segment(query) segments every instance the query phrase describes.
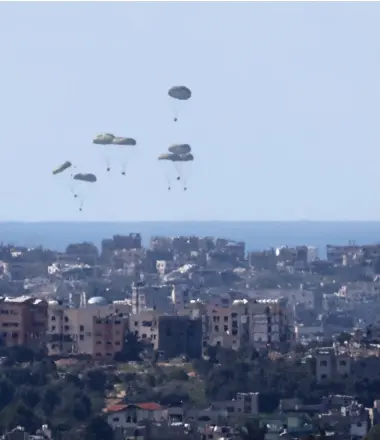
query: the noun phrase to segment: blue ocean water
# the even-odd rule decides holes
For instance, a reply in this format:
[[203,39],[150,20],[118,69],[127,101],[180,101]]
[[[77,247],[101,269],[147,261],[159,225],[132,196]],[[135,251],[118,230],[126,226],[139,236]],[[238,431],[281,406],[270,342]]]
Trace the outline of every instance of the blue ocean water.
[[350,241],[354,241],[358,244],[367,244],[380,242],[380,222],[316,222],[310,221],[288,222],[251,222],[247,221],[237,222],[165,222],[37,222],[33,223],[25,222],[0,222],[0,241],[17,245],[24,245],[30,247],[41,245],[45,247],[57,250],[62,250],[70,243],[88,241],[100,245],[102,239],[111,237],[116,234],[128,234],[132,232],[141,232],[145,244],[149,243],[150,237],[154,235],[167,235],[171,236],[182,235],[213,236],[245,241],[247,250],[254,250],[285,245],[291,246],[304,244],[317,247],[322,257],[325,253],[326,244],[346,244]]

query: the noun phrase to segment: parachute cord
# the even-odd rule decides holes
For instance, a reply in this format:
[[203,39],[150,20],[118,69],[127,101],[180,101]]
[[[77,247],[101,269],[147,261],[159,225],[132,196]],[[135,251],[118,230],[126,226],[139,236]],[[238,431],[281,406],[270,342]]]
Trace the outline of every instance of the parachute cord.
[[111,170],[111,163],[110,159],[106,153],[107,152],[103,152],[104,156],[104,160],[106,164],[106,170],[109,171]]
[[177,172],[178,176],[177,175],[177,180],[181,180],[181,174],[179,166],[174,162],[173,163],[173,164]]
[[167,172],[165,172],[165,178],[167,182],[168,186],[168,190],[172,189],[171,188],[171,181],[169,175],[169,173]]
[[178,116],[179,112],[176,103],[173,102],[172,105],[172,113],[174,122],[177,122],[178,120]]
[[121,171],[122,175],[125,175],[126,173],[127,163],[126,159],[125,162],[124,160],[122,164]]
[[75,188],[74,190],[74,185],[68,185],[69,190],[71,194],[75,197],[76,195]]
[[79,197],[79,201],[80,203],[79,207],[79,211],[82,211],[83,209],[84,201],[82,197]]

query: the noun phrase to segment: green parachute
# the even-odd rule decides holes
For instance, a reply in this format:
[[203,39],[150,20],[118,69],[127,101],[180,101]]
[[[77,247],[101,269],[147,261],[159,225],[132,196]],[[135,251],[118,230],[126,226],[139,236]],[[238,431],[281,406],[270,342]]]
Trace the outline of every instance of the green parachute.
[[[172,162],[176,171],[177,171],[177,176],[176,180],[181,180],[184,176],[184,170],[181,164],[185,162],[190,162],[194,160],[194,156],[190,153],[180,154],[170,152],[168,153],[163,153],[158,156],[158,160]],[[171,179],[167,173],[168,190],[171,191]],[[184,191],[188,190],[187,189],[186,180],[184,182]]]
[[83,210],[85,188],[83,186],[97,182],[97,178],[95,174],[89,173],[78,173],[73,176],[73,180],[77,182],[76,191],[74,197],[79,199],[80,204],[79,211]]
[[[176,101],[186,101],[190,99],[192,95],[192,94],[191,90],[187,87],[183,85],[179,85],[181,86],[174,86],[169,89],[168,93],[169,97],[170,97]],[[178,122],[178,115],[179,109],[175,103],[173,108],[174,114],[174,122]]]
[[93,143],[99,145],[108,145],[112,144],[112,143],[115,138],[116,137],[112,134],[108,133],[102,133],[98,135],[93,139]]
[[168,148],[168,151],[171,153],[180,155],[187,154],[191,152],[191,148],[190,145],[186,144],[174,144]]
[[69,161],[65,161],[64,163],[52,171],[53,175],[56,175],[61,173],[68,169],[68,168],[72,167],[72,163]]
[[138,142],[133,138],[115,136],[109,133],[102,133],[93,138],[93,143],[97,145],[101,145],[102,151],[106,164],[106,168],[107,172],[111,172],[111,159],[115,153],[117,157],[120,155],[122,156],[116,160],[121,162],[121,173],[124,177],[126,174],[126,156],[129,152],[125,149],[120,149],[120,147],[135,146]]
[[97,181],[97,177],[94,174],[90,173],[78,173],[73,176],[73,179],[76,180],[82,181],[84,182],[93,183]]

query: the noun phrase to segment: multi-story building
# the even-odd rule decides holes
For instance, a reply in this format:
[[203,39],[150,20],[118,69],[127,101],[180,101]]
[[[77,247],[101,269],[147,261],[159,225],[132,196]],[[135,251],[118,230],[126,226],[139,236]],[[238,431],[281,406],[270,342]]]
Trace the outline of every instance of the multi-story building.
[[113,315],[117,316],[124,322],[125,318],[130,312],[130,305],[119,301],[109,305],[104,298],[99,297],[95,297],[84,303],[79,308],[70,307],[60,304],[56,301],[49,304],[48,314],[49,316],[48,341],[48,350],[50,355],[74,355],[81,354],[95,356],[100,351],[94,350],[95,324],[94,318],[102,319]]
[[321,348],[317,350],[314,357],[316,364],[315,373],[317,381],[321,382],[333,379],[334,377],[341,376],[347,376],[350,374],[352,365],[350,356],[348,352],[337,353],[331,346],[326,348]]
[[35,349],[42,348],[46,340],[46,335],[48,319],[48,306],[46,301],[28,296],[22,296],[13,298],[0,298],[0,329],[2,341],[8,346],[26,346]]
[[208,336],[206,339],[209,345],[218,345],[230,348],[237,349],[243,344],[247,343],[258,346],[286,342],[290,341],[292,332],[288,332],[291,325],[290,320],[290,316],[283,300],[235,300],[230,307],[215,307],[212,305],[208,305],[206,311],[208,323]]
[[127,330],[128,330],[128,318],[119,314],[114,314],[104,317],[93,316],[93,342],[92,353],[96,359],[104,358],[109,359],[113,359],[116,353],[120,352],[123,347]]
[[144,340],[151,342],[154,347],[157,343],[158,337],[158,313],[153,310],[146,310],[139,313],[130,315],[130,329],[135,335]]
[[346,245],[340,246],[342,245],[326,245],[326,251],[327,261],[335,265],[342,265],[344,260],[351,260],[357,257],[361,256],[361,250],[360,246],[356,245],[352,243],[353,244]]
[[202,357],[202,319],[193,319],[189,316],[168,315],[166,316],[158,316],[158,333],[157,350],[167,358],[172,358],[181,355],[186,355],[190,358],[195,359]]
[[142,311],[147,310],[155,310],[161,313],[169,313],[173,311],[173,305],[172,301],[170,297],[171,293],[171,286],[151,286],[140,282],[134,284],[132,288],[132,313],[137,314]]
[[203,320],[200,316],[191,315],[176,315],[172,314],[162,315],[153,310],[147,310],[130,316],[130,330],[145,341],[150,342],[152,346],[155,350],[159,351],[162,357],[170,358],[185,354],[191,358],[200,358],[202,354]]
[[175,310],[179,312],[186,309],[190,306],[191,301],[195,300],[199,294],[198,290],[193,289],[187,284],[177,284],[172,287],[171,297]]

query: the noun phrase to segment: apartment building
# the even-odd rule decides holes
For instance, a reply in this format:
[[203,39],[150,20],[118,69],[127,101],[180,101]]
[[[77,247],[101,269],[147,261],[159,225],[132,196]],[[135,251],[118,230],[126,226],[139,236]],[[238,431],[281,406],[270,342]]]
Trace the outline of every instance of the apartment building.
[[46,335],[48,319],[48,306],[46,301],[28,296],[22,296],[13,298],[0,297],[0,331],[2,341],[8,346],[26,346],[35,349],[42,348],[46,340]]
[[201,358],[202,354],[202,319],[193,319],[189,316],[167,315],[167,316],[158,316],[158,339],[157,348],[160,353],[167,358],[171,358],[182,355],[186,355],[193,359]]
[[[99,351],[94,345],[95,333],[101,330],[94,330],[99,325],[94,318],[101,320],[107,317],[112,316],[119,317],[123,324],[130,311],[130,305],[119,301],[109,305],[105,300],[99,297],[95,302],[92,298],[88,302],[82,303],[81,307],[75,308],[60,304],[57,302],[50,302],[48,310],[48,341],[47,345],[49,354],[66,356],[71,355],[88,355],[96,357],[96,353],[103,353],[103,349]],[[109,331],[107,326],[107,332],[104,333],[108,336]],[[118,347],[114,343],[113,347]],[[112,324],[104,324],[106,326]]]
[[219,345],[227,348],[238,349],[242,344],[247,343],[259,346],[290,341],[291,335],[289,331],[290,323],[290,315],[283,300],[282,299],[264,300],[243,300],[234,300],[230,307],[216,307],[211,304],[206,307],[206,315],[208,333],[205,339],[205,343],[212,345]]
[[130,330],[142,339],[151,343],[153,348],[161,353],[161,355],[167,358],[174,357],[181,355],[187,355],[191,358],[201,358],[202,352],[203,322],[201,316],[197,316],[193,313],[186,315],[171,314],[161,315],[157,312],[152,310],[147,310],[130,316]]
[[130,315],[130,330],[136,335],[140,338],[146,341],[151,342],[157,349],[156,345],[158,340],[158,319],[159,313],[153,310],[145,310],[135,314]]
[[142,282],[133,284],[132,289],[132,313],[137,314],[142,311],[147,310],[155,310],[161,313],[169,313],[173,311],[173,304],[170,296],[172,288],[169,286],[164,286],[160,285],[154,286],[147,285]]
[[350,354],[347,352],[337,352],[331,347],[317,349],[314,356],[315,362],[315,373],[317,381],[321,382],[333,379],[335,377],[340,376],[344,377],[349,375],[351,371],[352,364]]
[[114,314],[104,317],[99,317],[93,316],[93,340],[92,353],[96,359],[113,359],[116,353],[120,352],[123,347],[126,334],[128,327],[128,318],[119,314]]

